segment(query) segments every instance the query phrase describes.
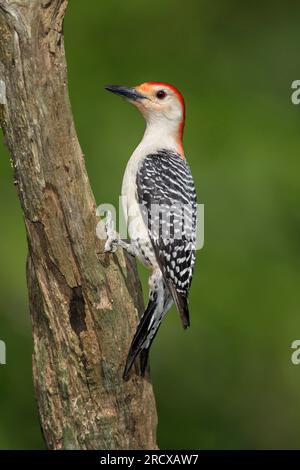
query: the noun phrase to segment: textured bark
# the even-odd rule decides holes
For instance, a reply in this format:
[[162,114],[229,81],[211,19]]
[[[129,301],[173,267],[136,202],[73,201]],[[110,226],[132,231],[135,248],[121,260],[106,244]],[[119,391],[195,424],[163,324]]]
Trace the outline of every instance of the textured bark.
[[12,159],[16,184],[25,220],[29,249],[27,274],[34,343],[33,362],[34,383],[43,433],[48,447],[54,449],[155,449],[156,412],[153,392],[149,377],[141,379],[135,372],[127,383],[122,380],[122,373],[128,348],[143,304],[135,263],[121,252],[116,255],[102,255],[103,247],[96,235],[96,206],[85,169],[84,158],[77,139],[69,103],[62,26],[68,0],[0,0],[0,122]]

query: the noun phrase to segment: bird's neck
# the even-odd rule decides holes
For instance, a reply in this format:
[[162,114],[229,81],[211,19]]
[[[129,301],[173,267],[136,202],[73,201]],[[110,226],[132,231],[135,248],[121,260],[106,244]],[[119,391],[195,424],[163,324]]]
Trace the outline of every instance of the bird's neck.
[[143,138],[139,145],[139,149],[145,151],[146,154],[153,153],[159,150],[164,149],[170,150],[180,154],[184,159],[184,151],[182,141],[182,130],[177,122],[170,121],[166,119],[162,121],[158,120],[154,121],[148,121]]

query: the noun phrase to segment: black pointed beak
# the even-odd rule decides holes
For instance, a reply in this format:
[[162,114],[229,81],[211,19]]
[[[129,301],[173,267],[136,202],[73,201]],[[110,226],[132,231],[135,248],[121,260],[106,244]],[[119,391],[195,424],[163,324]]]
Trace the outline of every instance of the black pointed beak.
[[136,88],[123,86],[115,85],[109,85],[105,87],[105,89],[113,93],[132,101],[139,101],[146,98],[147,97],[140,93],[135,89]]

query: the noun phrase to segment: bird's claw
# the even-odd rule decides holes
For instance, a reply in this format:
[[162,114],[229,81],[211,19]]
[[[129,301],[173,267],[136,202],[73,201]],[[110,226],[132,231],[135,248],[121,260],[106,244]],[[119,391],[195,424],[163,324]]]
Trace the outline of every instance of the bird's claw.
[[111,253],[115,253],[117,251],[118,245],[118,239],[114,238],[113,239],[109,238],[108,238],[105,244],[104,251],[104,253],[110,252]]

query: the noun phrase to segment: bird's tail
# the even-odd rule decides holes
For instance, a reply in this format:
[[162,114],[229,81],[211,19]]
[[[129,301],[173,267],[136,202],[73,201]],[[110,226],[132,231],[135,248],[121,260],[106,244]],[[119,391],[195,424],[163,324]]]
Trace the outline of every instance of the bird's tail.
[[147,308],[141,318],[131,344],[126,363],[123,376],[124,380],[128,380],[129,376],[129,373],[138,354],[140,354],[140,375],[144,377],[147,366],[150,347],[157,333],[162,320],[165,314],[172,304],[168,291],[164,286],[163,293],[164,297],[160,303],[159,294],[157,291],[150,299]]
[[181,318],[183,328],[185,329],[189,327],[190,325],[188,302],[187,295],[182,294],[177,291],[172,283],[168,283],[171,293]]

